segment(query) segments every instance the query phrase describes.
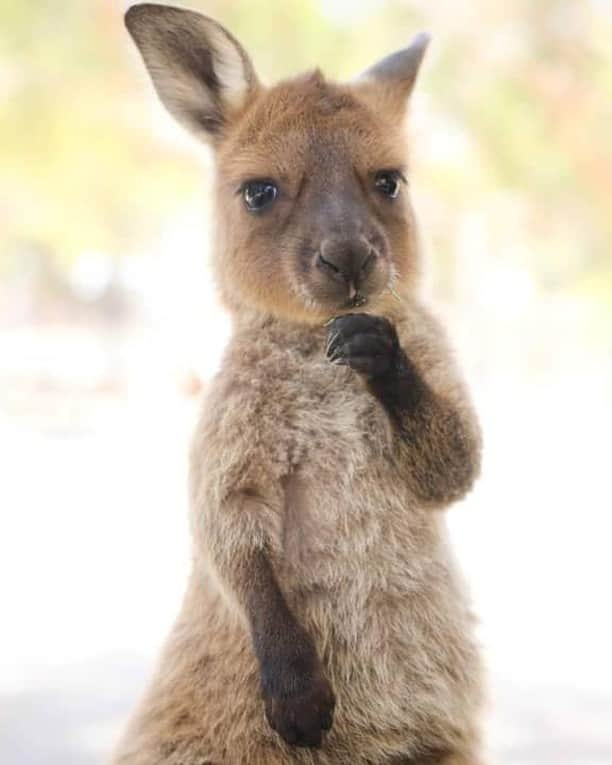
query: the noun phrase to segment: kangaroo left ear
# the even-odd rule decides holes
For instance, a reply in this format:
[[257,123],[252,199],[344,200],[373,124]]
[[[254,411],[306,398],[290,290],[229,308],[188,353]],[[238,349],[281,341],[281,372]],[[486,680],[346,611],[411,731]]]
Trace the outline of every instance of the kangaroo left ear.
[[406,103],[414,87],[421,64],[430,40],[429,34],[423,32],[416,35],[410,45],[384,58],[363,72],[355,82],[356,86],[363,86],[367,90],[383,92],[391,100],[396,101],[398,106]]
[[176,119],[201,138],[215,145],[227,125],[259,86],[253,65],[244,49],[230,33],[214,20],[194,11],[152,3],[140,3],[130,7],[125,16],[126,26],[140,52],[161,101]]

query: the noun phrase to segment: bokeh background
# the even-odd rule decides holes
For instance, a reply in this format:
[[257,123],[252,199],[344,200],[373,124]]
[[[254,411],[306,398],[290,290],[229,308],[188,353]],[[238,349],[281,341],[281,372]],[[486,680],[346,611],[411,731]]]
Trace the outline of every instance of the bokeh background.
[[[210,158],[161,111],[121,22],[125,4],[116,0],[2,0],[0,43],[0,586],[0,761],[9,765],[102,764],[143,685],[179,602],[190,558],[186,519],[186,456],[200,391],[216,368],[230,327],[215,298],[207,268]],[[412,183],[428,258],[428,291],[449,328],[481,414],[486,442],[483,478],[471,496],[449,514],[449,523],[482,620],[481,635],[491,672],[491,701],[487,730],[492,762],[510,765],[608,765],[612,760],[611,582],[612,272],[612,3],[605,0],[475,0],[466,4],[419,0],[190,0],[190,5],[222,20],[244,43],[268,81],[319,63],[330,76],[350,77],[424,28],[434,35],[412,108]]]

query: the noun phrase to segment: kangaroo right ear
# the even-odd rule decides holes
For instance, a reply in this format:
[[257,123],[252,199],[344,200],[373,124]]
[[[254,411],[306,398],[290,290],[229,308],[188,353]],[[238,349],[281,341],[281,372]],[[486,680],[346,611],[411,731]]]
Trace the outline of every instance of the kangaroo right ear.
[[231,115],[240,110],[259,85],[253,66],[246,52],[230,33],[215,21],[197,12],[156,4],[145,3],[131,6],[125,15],[125,24],[140,52],[160,99],[173,116],[190,130],[212,143],[217,139]]
[[373,99],[379,109],[381,104],[385,105],[393,109],[397,114],[401,114],[405,111],[408,100],[413,90],[418,73],[430,39],[428,33],[421,33],[416,35],[409,46],[386,57],[360,75],[354,83],[366,95]]

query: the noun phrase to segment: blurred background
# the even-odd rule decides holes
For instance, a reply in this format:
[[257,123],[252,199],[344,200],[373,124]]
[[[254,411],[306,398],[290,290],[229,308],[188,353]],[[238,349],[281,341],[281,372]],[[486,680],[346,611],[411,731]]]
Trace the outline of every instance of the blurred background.
[[[0,761],[9,765],[104,762],[142,687],[178,606],[190,560],[186,518],[186,456],[201,389],[214,371],[230,327],[212,291],[208,264],[210,158],[161,111],[123,27],[119,0],[3,1],[0,37],[0,585]],[[510,765],[608,765],[612,760],[612,676],[610,435],[612,420],[612,3],[607,0],[481,0],[456,4],[409,0],[190,0],[190,5],[220,19],[243,41],[267,81],[319,64],[332,77],[350,77],[426,28],[434,37],[412,105],[412,185],[428,257],[428,291],[449,329],[483,421],[486,445],[483,477],[471,496],[448,519],[477,606],[492,683],[487,733],[492,762]]]

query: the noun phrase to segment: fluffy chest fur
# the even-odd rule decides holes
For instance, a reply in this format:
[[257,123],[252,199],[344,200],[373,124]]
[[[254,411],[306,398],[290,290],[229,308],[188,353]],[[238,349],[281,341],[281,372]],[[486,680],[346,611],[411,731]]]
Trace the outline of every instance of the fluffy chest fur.
[[368,574],[378,586],[393,588],[394,572],[405,587],[411,588],[411,570],[417,575],[422,563],[435,555],[440,539],[438,518],[418,505],[396,459],[397,436],[385,410],[351,369],[330,363],[325,356],[325,328],[289,329],[272,324],[236,334],[225,358],[225,364],[207,400],[194,451],[195,484],[207,488],[215,500],[236,489],[254,492],[270,491],[274,517],[276,565],[286,585],[327,587]]

